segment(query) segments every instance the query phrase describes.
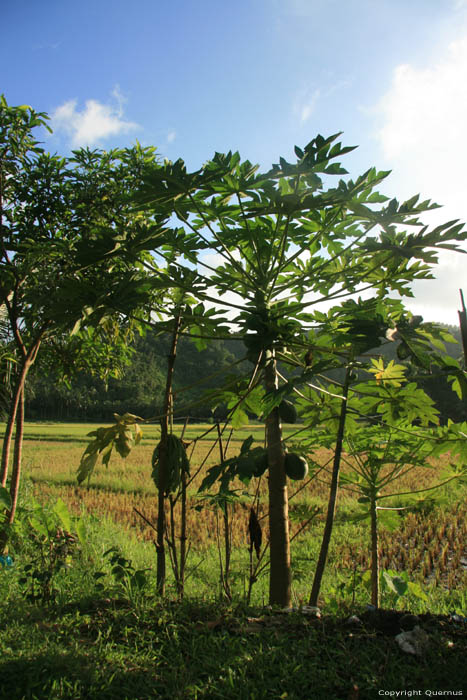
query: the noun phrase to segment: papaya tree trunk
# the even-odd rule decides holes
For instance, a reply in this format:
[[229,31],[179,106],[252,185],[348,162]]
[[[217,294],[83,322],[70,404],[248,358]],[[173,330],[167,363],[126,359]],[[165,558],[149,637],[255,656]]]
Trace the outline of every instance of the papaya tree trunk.
[[[269,604],[274,605],[279,605],[283,607],[290,607],[291,601],[291,573],[287,483],[284,464],[285,455],[282,440],[282,430],[277,406],[269,415],[266,420],[266,438],[269,472],[269,521],[270,553]],[[278,390],[278,381],[275,356],[272,352],[267,352],[265,371],[265,388],[269,393]]]
[[465,368],[467,368],[467,312],[466,308],[462,289],[459,289],[460,294],[462,309],[458,311],[461,336],[462,341],[464,358]]
[[180,572],[179,581],[180,579],[179,593],[180,599],[183,599],[184,594],[185,572],[185,568],[187,556],[187,527],[186,523],[187,509],[187,475],[184,469],[182,472],[181,499],[181,519],[180,542]]
[[157,589],[160,595],[164,595],[165,591],[166,571],[165,541],[166,519],[165,509],[167,477],[168,473],[167,454],[167,440],[173,408],[173,398],[172,387],[178,340],[181,324],[181,317],[180,312],[175,319],[170,352],[168,359],[165,393],[164,397],[163,416],[161,420],[161,436],[159,452],[159,480],[158,501],[157,534],[156,548],[157,554]]
[[373,493],[370,499],[370,516],[371,538],[371,603],[378,609],[380,601],[379,578],[379,557],[378,534],[378,525],[376,499]]
[[[180,525],[180,554],[179,573],[178,577],[179,583],[178,592],[180,600],[182,600],[184,596],[185,571],[187,556],[187,487],[187,473],[183,468],[181,476],[181,488],[180,495],[181,501],[180,516],[181,520]],[[188,423],[189,418],[187,415],[181,435],[181,439],[183,440]]]
[[375,608],[379,608],[379,553],[378,530],[378,510],[376,506],[376,498],[373,492],[370,497],[370,518],[371,540],[371,604],[375,606]]
[[334,457],[329,499],[325,525],[320,552],[316,569],[310,596],[309,604],[312,606],[317,606],[322,579],[324,572],[332,533],[338,490],[339,475],[343,443],[347,410],[347,400],[351,374],[351,370],[348,366],[345,376],[339,420]]
[[157,589],[160,595],[164,595],[165,591],[166,568],[165,553],[165,541],[164,543],[166,521],[165,514],[165,495],[164,491],[166,480],[165,476],[166,468],[166,456],[167,452],[161,428],[161,438],[159,450],[159,479],[158,502],[157,533],[156,547],[157,557]]

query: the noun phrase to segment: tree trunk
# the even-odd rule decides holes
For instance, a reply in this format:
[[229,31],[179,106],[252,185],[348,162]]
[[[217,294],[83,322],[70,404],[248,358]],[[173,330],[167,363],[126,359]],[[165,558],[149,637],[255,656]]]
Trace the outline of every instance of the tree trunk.
[[21,391],[18,408],[16,416],[16,428],[13,461],[11,482],[10,489],[11,506],[9,511],[2,531],[0,534],[0,552],[4,552],[9,536],[9,528],[14,521],[18,498],[21,475],[21,466],[22,446],[24,426],[24,391]]
[[21,393],[16,419],[16,428],[14,449],[11,484],[10,486],[11,508],[8,521],[10,525],[13,522],[16,510],[21,476],[22,455],[22,451],[24,427],[24,389]]
[[165,495],[167,479],[167,439],[169,431],[170,418],[173,412],[172,397],[172,389],[174,369],[176,358],[177,346],[181,324],[181,317],[179,313],[174,321],[174,328],[172,338],[171,350],[168,356],[168,362],[165,393],[163,410],[164,414],[161,420],[161,437],[159,451],[159,481],[158,502],[157,535],[156,549],[157,553],[157,589],[160,595],[164,595],[165,591],[166,571],[165,542],[166,519],[165,510]]
[[[13,430],[16,419],[19,404],[23,400],[22,397],[28,373],[37,356],[41,342],[42,332],[41,333],[27,354],[24,346],[16,339],[19,346],[23,357],[21,365],[21,370],[17,380],[10,408],[6,430],[4,437],[2,451],[2,458],[0,470],[0,484],[5,487],[8,475],[9,458],[10,454]],[[24,413],[24,404],[23,406],[23,415]]]
[[333,526],[336,505],[338,493],[338,488],[339,474],[343,442],[347,409],[347,401],[351,372],[349,366],[346,372],[343,389],[342,400],[335,450],[331,483],[326,520],[320,552],[311,592],[309,604],[312,606],[317,606],[322,579],[324,572]]
[[[284,463],[285,454],[282,442],[282,432],[278,408],[275,408],[266,419],[266,438],[269,472],[269,523],[270,545],[270,572],[269,601],[271,605],[279,605],[283,607],[290,607],[291,601],[291,572],[287,484]],[[272,392],[277,390],[278,384],[275,355],[268,351],[265,369],[265,390]]]
[[371,519],[371,601],[372,603],[377,609],[379,606],[380,593],[379,588],[379,563],[378,540],[378,527],[377,514],[376,499],[371,495],[370,505]]
[[461,336],[462,341],[464,358],[465,367],[467,370],[467,313],[464,300],[463,291],[459,289],[460,293],[462,309],[458,311]]
[[13,431],[16,420],[17,413],[24,387],[29,367],[28,363],[24,363],[17,381],[11,403],[7,423],[6,429],[3,441],[2,456],[0,476],[0,483],[5,488],[8,475],[8,471],[10,454]]
[[165,528],[166,524],[165,511],[165,491],[166,453],[166,449],[164,445],[164,439],[161,432],[161,438],[159,450],[159,480],[158,503],[157,532],[156,548],[157,556],[157,590],[162,597],[165,592],[166,566],[165,555]]
[[184,470],[182,474],[181,509],[181,520],[180,543],[180,583],[179,594],[181,600],[184,595],[185,569],[187,554],[187,533],[186,517],[187,513],[187,475]]
[[0,475],[0,483],[2,487],[6,486],[8,474],[9,459],[13,430],[16,417],[17,405],[18,405],[19,395],[17,396],[15,391],[14,399],[12,402],[12,406],[9,412],[6,428],[3,441],[2,456]]

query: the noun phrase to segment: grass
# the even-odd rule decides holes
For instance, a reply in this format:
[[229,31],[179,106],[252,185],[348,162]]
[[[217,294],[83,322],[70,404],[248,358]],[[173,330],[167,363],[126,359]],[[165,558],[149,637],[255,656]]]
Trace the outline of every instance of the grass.
[[[113,456],[108,470],[100,469],[88,488],[76,486],[75,472],[93,426],[73,424],[26,424],[22,501],[27,504],[32,494],[46,505],[61,497],[77,517],[84,512],[85,542],[73,549],[69,566],[53,573],[57,596],[47,605],[25,601],[24,566],[34,558],[39,568],[47,563],[47,551],[41,561],[26,529],[11,543],[15,567],[0,570],[0,697],[10,700],[84,698],[336,698],[380,698],[380,691],[412,690],[460,690],[467,687],[467,625],[450,614],[467,615],[466,573],[461,564],[466,540],[466,492],[447,487],[441,505],[430,504],[381,529],[383,568],[408,572],[411,580],[418,581],[428,600],[410,594],[399,598],[387,589],[382,592],[382,607],[391,611],[377,616],[365,608],[370,596],[364,580],[368,565],[368,524],[349,520],[357,506],[354,495],[342,491],[320,603],[322,616],[318,618],[297,612],[308,599],[322,530],[323,513],[292,542],[294,614],[267,610],[268,584],[266,569],[254,587],[250,606],[244,602],[249,573],[247,533],[249,490],[237,483],[243,494],[235,508],[231,583],[234,603],[223,602],[220,588],[216,531],[220,521],[212,508],[190,509],[189,530],[192,544],[184,602],[176,602],[175,585],[171,579],[163,602],[155,594],[155,555],[152,530],[132,511],[135,506],[154,522],[156,518],[156,490],[150,478],[151,454],[159,438],[155,427],[146,427],[144,440],[125,461]],[[292,533],[297,531],[312,506],[325,507],[328,477],[323,471],[323,479],[311,481],[305,490],[292,483]],[[394,640],[404,610],[417,614],[431,641],[420,657],[402,652]],[[142,592],[115,581],[104,552],[114,545],[138,569],[151,568]],[[443,461],[428,470],[417,470],[401,488],[430,483]],[[258,426],[235,434],[230,444],[231,455],[238,452],[241,442],[252,433],[261,442],[262,430]],[[210,453],[210,436],[197,443],[191,463],[198,464]],[[196,496],[202,474],[190,486],[190,505],[201,505]],[[184,437],[192,439],[210,426],[193,426]],[[103,571],[103,590],[97,590],[94,572]],[[355,613],[362,622],[353,628],[346,619]],[[266,479],[259,487],[265,514]],[[324,451],[313,456],[323,465],[329,456]],[[216,463],[217,453],[210,454],[205,466]]]
[[[76,469],[89,438],[86,434],[94,429],[94,425],[28,423],[26,427],[24,453],[25,476],[30,478],[35,496],[42,501],[63,499],[76,515],[83,509],[101,518],[109,518],[118,525],[134,533],[137,538],[147,542],[153,542],[154,532],[134,510],[134,506],[153,523],[157,520],[156,489],[150,477],[152,452],[159,439],[159,430],[154,426],[145,426],[143,444],[135,447],[125,461],[117,455],[112,456],[109,467],[98,466],[89,486],[76,484]],[[381,564],[383,568],[406,570],[411,576],[427,582],[432,580],[450,590],[466,582],[465,572],[461,565],[467,534],[467,518],[466,491],[454,483],[440,494],[445,500],[440,507],[426,505],[420,511],[401,517],[396,525],[382,521],[381,536]],[[330,566],[335,562],[338,569],[352,570],[356,563],[362,572],[369,567],[368,521],[359,524],[347,521],[359,508],[356,496],[341,489],[338,507],[336,528],[330,555]],[[323,472],[303,490],[301,482],[290,482],[290,507],[293,533],[300,529],[314,505],[322,511],[312,526],[293,542],[295,550],[303,541],[318,540],[327,500],[329,474]],[[188,515],[188,528],[193,549],[203,551],[215,547],[218,519],[215,509],[204,506],[201,511],[190,509]],[[235,484],[240,497],[234,509],[233,543],[236,548],[246,548],[250,498],[256,486],[252,481],[249,489],[239,482]],[[205,466],[189,488],[191,506],[201,507],[197,492],[206,469],[216,463],[219,457],[216,448],[211,452],[213,440],[211,432],[193,446],[192,463],[195,467],[206,459]],[[426,487],[435,481],[438,468],[442,468],[442,460],[437,460],[431,469],[415,468],[399,485],[400,491]],[[244,439],[252,433],[259,444],[263,440],[262,426],[252,426],[236,432],[229,446],[229,455],[237,454]],[[213,426],[199,425],[187,428],[184,439],[193,440]],[[266,515],[267,483],[264,477],[260,483],[261,515]],[[330,455],[324,449],[312,455],[317,464],[325,464]]]
[[[97,593],[92,573],[105,567],[102,552],[111,545],[118,545],[126,556],[132,557],[136,568],[148,563],[148,544],[116,530],[112,523],[88,516],[86,546],[76,548],[72,566],[57,573],[58,597],[53,605],[31,605],[21,596],[18,584],[23,554],[18,553],[15,567],[0,573],[0,698],[7,700],[188,698],[294,698],[315,699],[378,698],[380,690],[427,689],[460,691],[466,684],[465,653],[467,649],[467,626],[447,618],[420,614],[420,623],[429,635],[429,646],[420,658],[403,653],[394,640],[400,618],[369,615],[360,591],[356,603],[324,604],[322,617],[270,610],[261,605],[245,606],[238,589],[234,606],[219,601],[213,557],[204,557],[204,565],[191,578],[184,603],[177,602],[170,588],[164,602],[155,595],[153,578],[142,592],[131,595],[108,576],[104,589]],[[358,615],[362,623],[352,626],[346,621],[351,612]],[[416,600],[404,603],[417,613]],[[354,686],[359,688],[358,695],[350,695]]]
[[[425,689],[461,691],[467,681],[465,670],[465,631],[452,628],[448,636],[443,633],[441,622],[433,618],[425,622],[430,632],[430,646],[424,658],[412,658],[399,650],[392,637],[383,635],[378,627],[369,622],[355,629],[332,617],[317,619],[299,615],[283,615],[251,609],[222,607],[211,602],[195,600],[175,605],[148,600],[135,609],[103,600],[90,603],[83,599],[64,611],[19,609],[3,623],[8,625],[8,632],[2,635],[2,698],[126,699],[131,698],[207,698],[212,699],[289,698],[344,699],[348,697],[377,698],[381,690]],[[359,689],[358,695],[349,694],[356,685]]]

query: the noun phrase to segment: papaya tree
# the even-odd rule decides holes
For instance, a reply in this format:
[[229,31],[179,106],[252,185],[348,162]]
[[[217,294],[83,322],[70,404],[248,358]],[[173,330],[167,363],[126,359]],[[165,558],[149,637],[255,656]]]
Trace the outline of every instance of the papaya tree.
[[[286,453],[281,427],[280,406],[300,383],[327,368],[346,365],[347,355],[333,344],[333,333],[326,334],[336,320],[322,312],[322,307],[356,294],[371,294],[379,301],[391,293],[409,297],[412,280],[430,277],[438,248],[459,250],[464,237],[461,224],[454,220],[430,230],[418,219],[422,213],[438,206],[415,196],[405,202],[391,200],[375,191],[388,174],[371,169],[355,180],[341,178],[333,188],[330,183],[332,176],[348,174],[336,160],[353,149],[340,145],[336,135],[328,138],[317,136],[303,149],[296,147],[296,163],[289,163],[283,158],[267,172],[261,173],[248,161],[241,162],[239,153],[217,154],[200,169],[190,174],[182,161],[147,168],[135,204],[154,224],[134,233],[133,242],[139,249],[154,250],[160,239],[163,218],[165,246],[158,246],[154,256],[154,270],[167,256],[174,270],[192,272],[191,285],[181,288],[222,312],[245,347],[246,354],[254,366],[248,387],[240,386],[234,413],[246,420],[246,412],[255,402],[265,422],[268,458],[270,561],[270,604],[291,605],[291,580]],[[290,361],[301,370],[292,382],[281,381],[277,361]],[[313,330],[321,330],[321,343],[327,344],[327,356],[320,361],[313,360]],[[347,341],[358,340],[361,331],[358,317],[356,324],[348,324]],[[167,284],[174,285],[170,270],[166,268]]]

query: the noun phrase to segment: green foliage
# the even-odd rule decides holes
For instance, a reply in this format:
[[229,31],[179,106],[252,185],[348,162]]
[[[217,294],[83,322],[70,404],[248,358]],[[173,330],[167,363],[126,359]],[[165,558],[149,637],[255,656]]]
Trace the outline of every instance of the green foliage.
[[70,567],[73,559],[77,552],[77,536],[72,533],[72,519],[64,502],[59,498],[52,508],[41,506],[38,502],[33,502],[31,512],[26,516],[28,525],[31,529],[31,538],[33,542],[33,555],[31,560],[22,567],[22,575],[19,580],[23,596],[30,602],[49,605],[55,601],[59,592],[56,582],[56,578],[59,572]]
[[103,570],[94,572],[93,577],[96,583],[96,590],[102,592],[112,595],[123,593],[127,595],[130,601],[136,602],[137,598],[148,588],[149,582],[147,574],[150,568],[140,569],[135,569],[131,560],[123,556],[119,548],[114,546],[104,552],[103,556],[109,563],[110,567],[110,575],[114,582],[110,586],[107,582],[108,573]]
[[4,487],[0,486],[0,503],[1,507],[7,509],[11,508],[11,498],[8,490]]
[[126,412],[124,415],[114,414],[115,421],[114,425],[106,428],[102,427],[88,433],[88,436],[94,437],[94,441],[90,442],[82,456],[78,469],[77,478],[79,484],[90,478],[100,456],[102,459],[102,463],[107,467],[114,448],[123,459],[131,452],[133,444],[138,445],[142,437],[142,431],[138,423],[142,419]]
[[220,491],[227,491],[230,483],[237,477],[247,486],[252,477],[261,477],[267,467],[267,454],[265,449],[260,447],[252,447],[254,438],[251,434],[247,439],[243,441],[239,454],[220,463],[209,468],[199,488],[199,492],[205,491],[213,486],[215,482],[219,480],[220,484]]
[[393,594],[396,604],[400,598],[409,594],[425,602],[428,602],[428,596],[423,590],[420,584],[409,580],[408,574],[404,571],[399,573],[391,570],[381,571],[381,582],[389,592]]
[[[333,176],[347,176],[338,159],[353,149],[338,143],[339,134],[315,137],[303,148],[295,147],[296,163],[282,159],[264,174],[237,153],[216,154],[196,172],[188,172],[183,161],[158,163],[153,149],[135,148],[105,152],[80,149],[68,160],[42,153],[29,133],[45,119],[28,108],[9,108],[2,98],[2,163],[9,178],[5,192],[8,226],[2,222],[1,295],[22,357],[34,360],[40,345],[59,337],[72,358],[81,347],[81,359],[91,357],[93,366],[118,370],[119,360],[106,352],[106,337],[126,346],[125,319],[158,327],[162,331],[176,329],[189,333],[201,349],[208,339],[222,338],[232,326],[254,366],[247,376],[232,377],[211,401],[225,404],[234,428],[247,424],[251,413],[267,421],[271,496],[278,494],[274,512],[286,514],[282,465],[283,449],[279,417],[295,423],[296,411],[289,399],[295,393],[308,430],[309,445],[332,445],[350,381],[346,431],[357,443],[365,432],[364,419],[376,430],[383,426],[411,433],[414,420],[424,429],[439,422],[436,408],[403,365],[372,358],[372,363],[357,358],[380,344],[382,338],[398,340],[397,357],[425,376],[436,367],[465,401],[467,380],[461,364],[439,353],[447,335],[405,312],[402,301],[390,298],[410,296],[413,280],[431,278],[438,250],[462,251],[463,226],[454,220],[429,230],[418,217],[437,206],[416,196],[401,203],[376,191],[388,174],[371,168],[354,180],[346,177],[333,184]],[[78,469],[78,482],[89,479],[100,456],[107,466],[113,448],[124,458],[141,436],[137,417],[126,412],[110,427],[95,430]],[[202,484],[203,491],[219,479],[222,490],[237,476],[246,483],[259,472],[265,454],[246,440],[239,455],[211,468]],[[173,451],[165,438],[153,455],[153,479],[158,483],[158,468],[166,456],[170,466],[169,483],[159,485],[167,494],[178,488],[181,472],[188,470],[177,445]],[[294,372],[285,377],[276,369],[278,356]],[[285,552],[287,543],[271,541],[271,553]],[[345,396],[335,373],[346,367]],[[325,314],[312,308],[339,299]],[[384,463],[384,454],[372,454],[368,464]],[[213,253],[222,261],[214,268],[207,261]],[[372,299],[350,298],[371,290]],[[271,564],[271,581],[282,576]],[[272,528],[273,538],[287,527]],[[358,450],[372,452],[366,444]]]
[[[276,498],[273,511],[284,514],[286,496],[281,481],[282,447],[277,407],[299,386],[312,384],[305,398],[304,418],[331,441],[340,413],[341,391],[314,381],[323,372],[349,366],[356,356],[372,349],[394,327],[403,341],[399,352],[427,371],[434,356],[428,338],[418,335],[419,319],[407,321],[402,303],[388,298],[391,293],[410,297],[410,284],[416,279],[430,277],[437,249],[463,250],[459,243],[465,239],[462,225],[451,221],[430,231],[417,217],[436,206],[415,196],[405,202],[389,200],[374,190],[388,174],[370,169],[355,181],[341,179],[336,187],[328,186],[329,176],[347,174],[336,159],[350,151],[337,142],[338,133],[326,139],[319,135],[303,148],[296,148],[297,163],[289,163],[283,158],[265,174],[248,161],[242,162],[238,153],[217,154],[200,169],[190,174],[181,160],[147,169],[137,200],[141,213],[160,217],[160,231],[170,252],[155,252],[167,262],[167,284],[183,290],[194,289],[201,302],[212,302],[217,310],[230,309],[230,321],[236,324],[253,369],[247,382],[231,382],[223,391],[234,429],[248,422],[248,402],[253,398],[254,412],[268,421],[268,449],[273,455],[269,477],[271,499]],[[394,363],[385,368],[374,367],[386,396],[366,394],[367,404],[356,408],[350,430],[359,433],[358,414],[378,414],[389,425],[400,419],[399,393],[403,393],[408,409],[404,414],[408,423],[416,416],[425,426],[437,419],[436,411],[414,382],[401,386]],[[271,541],[271,592],[280,579],[283,592],[273,601],[288,605],[286,558],[287,542]],[[236,461],[210,468],[204,487],[238,472],[241,477],[253,473],[254,462],[242,454]],[[372,300],[348,299],[325,314],[311,310],[312,305],[370,290],[374,291]],[[301,370],[280,389],[275,357],[279,356]],[[216,253],[222,260],[214,270],[202,260],[205,250]],[[279,522],[271,537],[286,537],[287,527]],[[455,362],[450,376],[465,378],[463,372]],[[263,381],[267,392],[254,397]],[[347,378],[354,382],[358,374],[352,372]],[[275,568],[280,558],[284,565],[281,570]],[[189,289],[183,276],[190,277]],[[423,233],[408,233],[415,228]]]

